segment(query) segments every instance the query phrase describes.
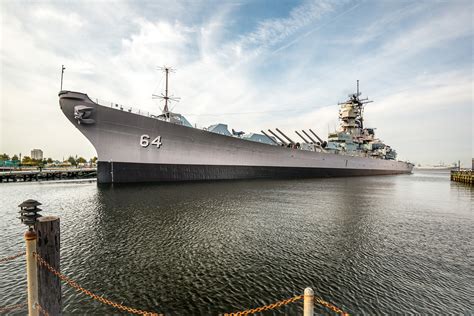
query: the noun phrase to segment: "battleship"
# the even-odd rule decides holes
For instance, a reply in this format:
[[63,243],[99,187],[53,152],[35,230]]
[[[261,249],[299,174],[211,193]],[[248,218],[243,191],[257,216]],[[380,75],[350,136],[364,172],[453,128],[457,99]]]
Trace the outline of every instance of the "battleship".
[[204,129],[193,127],[183,115],[169,110],[169,103],[176,99],[169,95],[168,90],[170,68],[162,67],[166,77],[164,94],[154,96],[164,100],[164,106],[160,116],[130,109],[116,103],[107,103],[91,98],[85,93],[63,90],[59,91],[59,101],[60,107],[67,118],[94,145],[98,156],[97,183],[158,182],[275,178],[299,178],[386,175],[408,173],[412,172],[413,164],[396,160],[396,151],[375,136],[375,129],[364,127],[364,105],[370,102],[367,98],[362,99],[358,80],[356,93],[350,94],[346,101],[340,103],[339,118],[340,126],[338,130],[329,134],[327,140],[323,140],[310,128],[295,132],[302,141],[295,141],[278,128],[263,130],[259,133],[230,132],[226,124],[216,124]]

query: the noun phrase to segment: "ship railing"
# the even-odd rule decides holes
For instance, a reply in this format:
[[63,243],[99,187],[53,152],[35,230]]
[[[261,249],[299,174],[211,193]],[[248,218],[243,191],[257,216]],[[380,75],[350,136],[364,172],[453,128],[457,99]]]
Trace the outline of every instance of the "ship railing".
[[[90,99],[96,103],[97,104],[106,107],[112,108],[116,110],[124,111],[152,118],[158,118],[159,115],[148,111],[144,111],[139,109],[134,109],[133,107],[101,99],[97,98],[92,98]],[[360,157],[377,158],[372,155],[356,155],[347,153],[339,152],[335,150],[334,154],[338,154],[356,157]],[[301,149],[298,150],[313,151],[311,150],[307,150],[299,148]],[[324,152],[328,150],[327,148],[325,151],[318,151],[320,152]],[[314,152],[318,152],[315,149]],[[205,128],[202,129],[206,130]]]
[[116,110],[124,111],[144,116],[153,118],[157,118],[158,114],[134,108],[130,106],[117,103],[97,98],[92,98],[92,102],[93,101],[97,104],[102,106],[112,108]]

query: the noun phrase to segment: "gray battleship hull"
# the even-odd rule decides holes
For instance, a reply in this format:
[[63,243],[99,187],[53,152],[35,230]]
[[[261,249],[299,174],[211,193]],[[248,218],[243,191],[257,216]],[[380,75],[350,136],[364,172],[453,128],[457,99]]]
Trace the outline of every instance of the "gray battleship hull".
[[[98,183],[153,182],[266,178],[296,178],[350,176],[379,175],[411,173],[413,165],[406,162],[306,151],[260,143],[238,138],[221,135],[198,129],[171,123],[154,118],[100,105],[92,101],[86,94],[68,91],[60,91],[60,108],[74,126],[80,130],[96,149],[98,156]],[[78,108],[88,113],[82,116],[78,114]],[[143,137],[146,137],[147,146],[143,146]],[[151,143],[159,137],[159,142]]]

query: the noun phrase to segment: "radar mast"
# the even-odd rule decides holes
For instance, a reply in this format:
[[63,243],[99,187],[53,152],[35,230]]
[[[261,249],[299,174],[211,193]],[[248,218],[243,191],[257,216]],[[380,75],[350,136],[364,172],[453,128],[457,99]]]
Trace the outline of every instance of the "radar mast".
[[160,95],[153,94],[152,97],[154,99],[161,99],[165,101],[164,107],[162,111],[163,114],[168,118],[169,118],[169,102],[172,101],[179,102],[180,98],[179,97],[169,96],[169,80],[168,80],[170,71],[171,72],[175,72],[175,69],[172,68],[167,66],[162,66],[164,67],[159,67],[156,69],[163,71],[165,74],[165,93]]

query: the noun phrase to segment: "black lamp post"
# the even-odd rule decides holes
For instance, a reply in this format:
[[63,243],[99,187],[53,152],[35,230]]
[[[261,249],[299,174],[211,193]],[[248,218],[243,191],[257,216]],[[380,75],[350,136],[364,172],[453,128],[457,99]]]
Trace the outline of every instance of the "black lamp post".
[[37,201],[32,199],[28,199],[19,205],[20,209],[19,214],[20,212],[20,218],[22,223],[28,226],[30,231],[32,231],[33,227],[36,222],[37,218],[41,217],[41,215],[37,213],[41,211],[43,211],[37,206],[42,205],[41,203]]

